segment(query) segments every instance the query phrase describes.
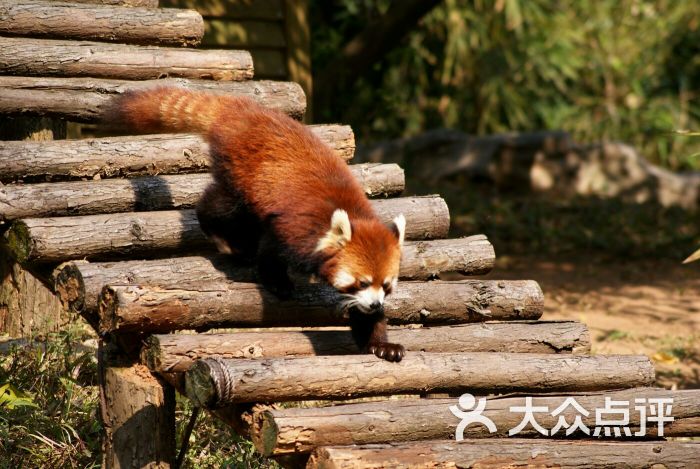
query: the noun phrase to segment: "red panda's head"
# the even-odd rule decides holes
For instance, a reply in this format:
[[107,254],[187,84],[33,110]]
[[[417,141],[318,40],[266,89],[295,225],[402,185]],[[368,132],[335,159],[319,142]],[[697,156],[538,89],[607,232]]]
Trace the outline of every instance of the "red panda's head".
[[356,307],[363,312],[369,313],[381,311],[385,297],[396,287],[399,274],[399,267],[406,223],[403,215],[399,215],[388,226],[376,219],[356,219],[351,222],[346,211],[338,208],[333,214],[328,232],[319,241],[316,249],[330,255],[320,269],[319,274],[346,298],[345,307]]

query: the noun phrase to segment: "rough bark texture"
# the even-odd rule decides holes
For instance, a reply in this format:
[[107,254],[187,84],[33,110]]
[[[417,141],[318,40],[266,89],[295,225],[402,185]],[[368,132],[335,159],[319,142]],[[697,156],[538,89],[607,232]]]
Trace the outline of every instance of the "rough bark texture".
[[175,460],[175,393],[172,387],[163,383],[155,377],[143,365],[127,363],[120,357],[114,357],[115,352],[111,347],[102,345],[99,354],[99,365],[101,417],[104,429],[102,468],[169,468]]
[[[53,274],[53,285],[67,309],[78,312],[96,310],[99,293],[104,285],[138,284],[155,286],[164,284],[177,285],[191,282],[193,278],[200,282],[232,280],[240,282],[255,282],[256,274],[253,268],[235,263],[226,255],[210,255],[206,257],[197,256],[133,261],[90,263],[83,261],[68,262],[56,268]],[[493,266],[495,259],[493,248],[484,235],[477,235],[466,238],[411,242],[404,243],[400,274],[403,279],[425,280],[444,272],[453,271],[474,275],[487,273]]]
[[[152,371],[166,373],[187,371],[195,360],[216,356],[224,358],[265,358],[310,355],[344,355],[360,353],[348,330],[322,331],[307,330],[283,332],[239,332],[223,334],[175,334],[153,335],[148,338],[141,354],[142,360]],[[587,353],[590,349],[590,340],[587,327],[583,324],[571,321],[552,322],[548,321],[492,322],[452,326],[413,328],[389,328],[389,341],[400,343],[409,351],[442,352],[573,353],[578,354]]]
[[[74,259],[95,259],[135,257],[161,257],[168,254],[211,250],[211,243],[200,229],[194,209],[168,211],[124,213],[56,218],[31,218],[15,221],[5,235],[9,252],[20,262],[58,262]],[[406,239],[427,239],[446,236],[449,226],[449,213],[443,198],[434,196],[373,200],[372,204],[381,220],[388,222],[400,213],[404,214],[407,222]]]
[[[450,411],[451,406],[459,406],[457,397],[446,399],[403,399],[314,408],[263,409],[255,413],[251,430],[252,439],[257,449],[266,456],[309,452],[320,446],[334,446],[405,442],[421,440],[454,438],[456,429],[461,420]],[[700,390],[673,391],[650,388],[637,388],[628,390],[558,396],[548,395],[532,397],[532,406],[546,406],[548,411],[534,413],[537,423],[549,431],[555,428],[561,415],[570,426],[578,415],[590,431],[590,436],[577,429],[568,438],[590,438],[596,428],[595,409],[605,409],[605,398],[628,402],[629,426],[632,433],[639,431],[640,413],[635,407],[635,398],[673,398],[672,415],[675,421],[663,424],[663,435],[670,437],[692,436],[700,433]],[[512,406],[526,406],[526,397],[505,396],[486,397],[486,408],[481,414],[495,423],[497,431],[491,434],[484,424],[474,423],[467,426],[463,434],[464,438],[483,438],[508,437],[510,431],[523,421],[524,413],[510,410]],[[552,417],[552,412],[572,397],[590,414],[584,417],[568,403],[562,413]],[[632,438],[658,438],[658,423],[648,421],[646,435]],[[545,437],[530,424],[516,435],[522,437]],[[565,437],[566,427],[562,427],[554,436]],[[651,415],[649,404],[645,403],[646,415]]]
[[[168,333],[175,330],[190,329],[204,330],[218,327],[321,326],[345,325],[347,321],[345,314],[338,307],[340,300],[337,292],[329,287],[314,285],[297,288],[294,299],[282,301],[256,284],[231,282],[207,282],[197,285],[174,285],[170,287],[124,286],[110,286],[103,289],[99,300],[100,332]],[[385,313],[391,323],[453,324],[491,320],[510,320],[537,319],[541,316],[544,302],[542,292],[535,281],[466,281],[456,282],[400,282],[398,288],[385,301]]]
[[593,442],[541,441],[521,439],[496,439],[492,440],[465,440],[459,443],[445,440],[387,445],[373,445],[365,447],[322,447],[313,454],[306,469],[377,469],[390,467],[394,469],[414,469],[519,468],[603,469],[618,468],[649,468],[682,469],[693,467],[700,458],[700,445],[696,442]]
[[200,50],[165,48],[103,43],[4,37],[0,39],[0,69],[7,75],[112,78],[136,80],[158,79],[168,77],[223,80],[244,80],[253,78],[253,62],[250,53],[246,51],[224,50]]
[[[148,211],[193,208],[211,181],[211,176],[206,173],[135,178],[131,179],[111,179],[100,181],[44,183],[40,184],[14,184],[0,187],[0,222],[22,218],[85,215],[138,211]],[[404,190],[404,172],[396,165],[367,164],[350,166],[351,171],[359,180],[369,197],[396,195]]]
[[98,120],[114,96],[130,90],[140,90],[165,86],[177,86],[198,91],[205,91],[225,95],[247,96],[270,108],[284,112],[297,119],[302,119],[306,106],[306,101],[301,87],[294,83],[266,81],[219,82],[208,80],[192,80],[177,78],[169,78],[158,80],[134,81],[86,78],[49,78],[0,76],[0,114],[30,114],[60,117],[79,122],[93,122]]
[[72,0],[72,3],[85,3],[103,5],[121,6],[132,7],[137,7],[158,8],[158,0]]
[[[0,149],[0,182],[12,182],[20,180],[27,182],[40,182],[58,180],[92,179],[201,172],[209,168],[208,146],[199,136],[186,134],[161,134],[151,135],[43,142],[4,142]],[[346,160],[352,159],[355,147],[353,131],[349,126],[335,125],[313,125],[308,128],[334,150],[337,155]]]
[[204,33],[204,24],[201,15],[194,10],[145,8],[139,7],[127,8],[116,6],[34,0],[0,0],[0,34],[8,35],[85,40],[94,40],[127,43],[190,46],[199,44]]
[[[12,336],[29,336],[57,331],[70,317],[64,310],[59,300],[39,279],[12,260],[6,248],[0,245],[0,334],[6,333]],[[40,145],[51,139],[64,137],[66,130],[65,122],[47,118],[22,117],[11,119],[0,119],[0,140],[7,139],[28,140]],[[3,141],[1,147],[10,143]],[[0,222],[0,232],[4,228]]]
[[321,356],[256,359],[206,359],[197,361],[185,374],[186,393],[196,404],[209,407],[220,407],[229,403],[329,399],[344,399],[355,397],[439,391],[482,393],[497,392],[526,392],[591,391],[652,385],[655,377],[654,368],[648,357],[625,355],[585,356],[514,353],[439,353],[411,352],[399,363],[391,363],[371,355]]

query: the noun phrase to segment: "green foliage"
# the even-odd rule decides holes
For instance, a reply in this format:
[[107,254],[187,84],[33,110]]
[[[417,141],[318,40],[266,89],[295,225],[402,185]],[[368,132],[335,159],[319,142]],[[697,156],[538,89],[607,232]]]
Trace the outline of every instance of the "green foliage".
[[[391,53],[352,88],[339,93],[336,104],[322,119],[351,123],[362,141],[412,135],[429,128],[448,127],[479,134],[558,128],[572,132],[577,140],[590,142],[606,139],[629,142],[652,160],[674,169],[698,167],[699,142],[671,133],[678,129],[700,130],[700,106],[693,86],[700,81],[700,3],[668,0],[604,0],[556,3],[549,0],[445,0]],[[312,2],[314,68],[323,68],[350,37],[362,30],[368,20],[386,11],[386,0],[344,0],[332,2]]]

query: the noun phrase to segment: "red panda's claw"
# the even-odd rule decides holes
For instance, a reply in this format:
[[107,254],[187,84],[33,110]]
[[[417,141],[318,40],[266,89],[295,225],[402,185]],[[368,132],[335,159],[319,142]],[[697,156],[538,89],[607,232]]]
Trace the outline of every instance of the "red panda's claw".
[[380,358],[384,359],[391,362],[400,362],[405,355],[405,349],[402,345],[398,344],[388,343],[381,343],[372,345],[368,346],[368,351],[373,354]]

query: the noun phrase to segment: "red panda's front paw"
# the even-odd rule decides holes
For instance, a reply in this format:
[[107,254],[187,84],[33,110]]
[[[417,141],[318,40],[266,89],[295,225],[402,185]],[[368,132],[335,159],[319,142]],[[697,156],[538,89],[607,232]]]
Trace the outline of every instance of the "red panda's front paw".
[[391,362],[400,362],[405,355],[405,349],[402,345],[385,342],[373,344],[368,345],[368,352],[373,354],[380,358],[384,359]]

